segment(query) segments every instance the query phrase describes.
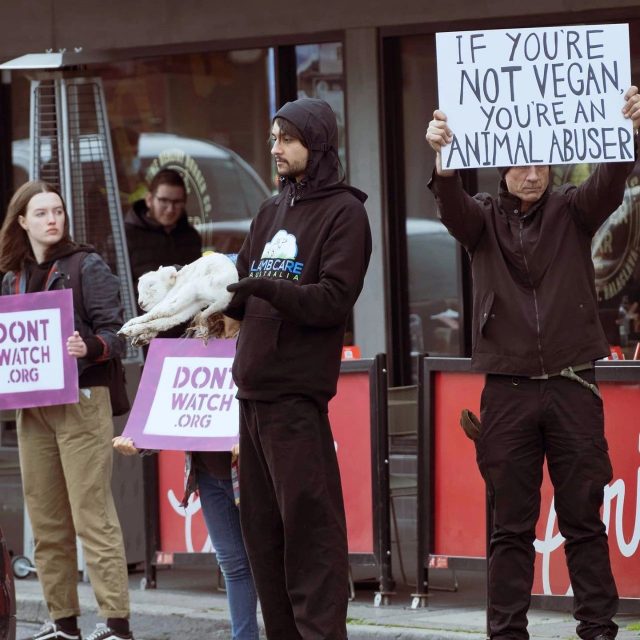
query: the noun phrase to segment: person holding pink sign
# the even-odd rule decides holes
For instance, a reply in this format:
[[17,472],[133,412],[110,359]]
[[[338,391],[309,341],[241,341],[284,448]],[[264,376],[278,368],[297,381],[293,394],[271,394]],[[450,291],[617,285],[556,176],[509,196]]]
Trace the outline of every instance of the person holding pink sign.
[[31,181],[21,186],[11,199],[0,234],[0,271],[5,273],[2,283],[2,295],[21,294],[65,288],[73,288],[75,332],[66,341],[67,352],[78,360],[79,403],[27,408],[16,411],[21,473],[26,504],[35,538],[35,563],[51,619],[31,640],[82,640],[77,621],[80,611],[77,590],[78,570],[76,534],[81,540],[89,576],[104,624],[100,624],[85,640],[134,640],[128,624],[130,612],[127,569],[122,534],[111,491],[113,421],[108,384],[110,360],[124,352],[125,342],[116,335],[123,321],[118,279],[92,247],[77,245],[70,237],[68,217],[62,195],[51,185],[42,181]]
[[[186,507],[192,493],[198,492],[207,531],[216,553],[216,559],[224,576],[230,613],[232,640],[259,640],[259,630],[257,615],[257,596],[242,536],[239,511],[232,478],[232,459],[237,462],[238,450],[237,444],[233,452],[215,451],[186,452],[186,483],[182,506]],[[152,452],[138,449],[131,437],[120,435],[113,439],[113,448],[123,455],[144,455]]]
[[[625,162],[602,162],[581,185],[566,184],[551,191],[549,165],[498,167],[501,178],[498,198],[484,192],[473,197],[465,192],[456,171],[442,169],[442,151],[454,140],[445,113],[435,110],[425,138],[436,154],[436,166],[429,186],[434,194],[442,222],[470,255],[474,287],[472,368],[487,374],[482,396],[480,425],[465,423],[475,443],[477,462],[487,487],[494,522],[488,553],[488,621],[491,640],[528,640],[527,617],[534,576],[536,525],[540,511],[540,492],[545,458],[554,490],[554,501],[573,592],[578,635],[585,640],[612,640],[617,634],[618,593],[611,567],[606,529],[600,517],[605,485],[613,478],[604,427],[603,407],[593,362],[609,355],[610,349],[599,319],[591,246],[595,232],[623,201],[626,180],[635,167],[636,156]],[[619,105],[624,117],[631,120],[636,136],[640,121],[640,93],[632,85]]]

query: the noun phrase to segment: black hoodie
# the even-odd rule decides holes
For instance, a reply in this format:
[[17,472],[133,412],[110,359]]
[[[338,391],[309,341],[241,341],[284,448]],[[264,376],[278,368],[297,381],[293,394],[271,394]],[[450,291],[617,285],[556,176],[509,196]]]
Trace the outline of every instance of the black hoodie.
[[[119,280],[92,246],[79,244],[64,240],[54,246],[43,263],[37,264],[31,255],[26,258],[21,271],[5,273],[2,283],[2,295],[71,288],[74,281],[81,285],[83,315],[74,303],[74,326],[83,338],[87,347],[87,356],[78,360],[79,381],[80,387],[103,386],[108,384],[107,359],[123,355],[126,347],[125,340],[116,334],[123,323],[123,310],[120,298],[120,287]],[[71,277],[71,255],[80,252],[86,254],[80,265],[80,273]]]
[[125,218],[125,230],[133,280],[137,290],[137,282],[140,276],[161,266],[184,265],[194,261],[201,256],[202,245],[200,236],[196,229],[189,224],[186,212],[179,218],[176,225],[168,233],[163,227],[148,216],[148,208],[144,199],[135,202]]
[[339,181],[340,166],[337,153],[337,127],[334,113],[325,101],[313,99],[302,99],[284,105],[276,115],[290,121],[300,130],[310,154],[304,179],[299,183],[287,180],[281,193],[267,200],[260,208],[238,257],[237,266],[240,278],[248,277],[258,279],[253,293],[244,304],[231,304],[225,313],[242,321],[233,370],[239,398],[272,401],[284,396],[303,395],[312,398],[324,411],[331,397],[335,394],[347,318],[361,291],[371,252],[371,234],[363,202],[367,199],[364,193]]

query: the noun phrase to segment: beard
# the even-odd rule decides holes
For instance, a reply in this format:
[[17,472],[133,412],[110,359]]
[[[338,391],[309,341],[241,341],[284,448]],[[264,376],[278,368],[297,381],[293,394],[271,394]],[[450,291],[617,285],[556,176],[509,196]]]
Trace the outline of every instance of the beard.
[[306,163],[295,162],[291,163],[288,161],[282,160],[280,161],[281,165],[280,166],[276,165],[277,174],[282,177],[296,178],[304,174],[306,167]]

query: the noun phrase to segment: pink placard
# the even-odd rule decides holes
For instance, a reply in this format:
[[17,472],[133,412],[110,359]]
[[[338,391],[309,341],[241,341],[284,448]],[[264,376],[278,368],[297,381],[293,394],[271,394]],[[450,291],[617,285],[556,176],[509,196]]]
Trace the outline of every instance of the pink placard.
[[239,410],[231,369],[235,352],[235,340],[209,340],[207,344],[195,339],[156,339],[151,342],[140,384],[123,435],[131,437],[137,447],[141,449],[207,451],[228,451],[238,442]]
[[72,290],[66,289],[52,291],[2,296],[0,300],[0,409],[13,409],[74,403],[78,403],[78,372],[76,359],[67,353],[66,340],[74,332],[74,319]]

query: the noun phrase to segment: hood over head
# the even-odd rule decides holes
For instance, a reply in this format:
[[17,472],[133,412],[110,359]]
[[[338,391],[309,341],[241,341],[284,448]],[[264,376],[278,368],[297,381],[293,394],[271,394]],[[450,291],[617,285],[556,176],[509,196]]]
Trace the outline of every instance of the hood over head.
[[[501,179],[500,184],[501,188],[502,186],[503,181],[506,187],[506,183],[505,178],[508,171],[512,168],[514,167],[511,166],[497,166],[495,167],[499,174]],[[551,169],[551,165],[549,165],[550,171]]]
[[498,166],[495,167],[498,172],[500,176],[499,188],[499,192],[508,192],[505,177],[507,173],[511,167],[507,166],[502,167]]
[[[44,267],[49,266],[58,260],[78,252],[97,253],[97,251],[92,245],[81,243],[77,243],[70,239],[64,239],[50,247],[46,254],[46,258],[39,266]],[[23,268],[29,268],[37,263],[34,256],[31,252],[23,258]]]
[[[275,114],[274,118],[282,118],[292,123],[302,134],[303,142],[309,151],[309,159],[303,180],[297,186],[291,181],[290,188],[292,204],[301,198],[324,197],[326,191],[347,190],[351,192],[362,201],[367,198],[364,193],[343,183],[342,169],[338,155],[338,130],[336,117],[334,112],[326,101],[313,98],[301,98],[292,102],[287,102]],[[281,184],[286,187],[287,179],[283,179]]]

